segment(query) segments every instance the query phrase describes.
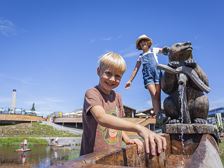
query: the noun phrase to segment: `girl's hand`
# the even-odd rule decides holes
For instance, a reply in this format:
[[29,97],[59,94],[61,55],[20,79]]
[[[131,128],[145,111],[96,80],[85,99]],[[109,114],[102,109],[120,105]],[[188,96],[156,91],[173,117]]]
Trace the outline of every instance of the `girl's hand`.
[[137,152],[139,155],[142,151],[143,153],[144,146],[143,148],[144,145],[142,141],[138,139],[129,139],[129,141],[125,144],[136,144],[137,146]]
[[170,48],[168,47],[163,47],[161,52],[165,55],[168,55],[170,50]]
[[128,81],[125,86],[126,89],[129,89],[131,85],[131,81]]

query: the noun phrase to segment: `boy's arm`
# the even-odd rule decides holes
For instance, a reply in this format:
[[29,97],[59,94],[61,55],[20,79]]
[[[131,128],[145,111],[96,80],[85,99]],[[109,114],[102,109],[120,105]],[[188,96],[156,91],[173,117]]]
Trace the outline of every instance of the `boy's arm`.
[[124,142],[128,145],[129,144],[136,144],[137,146],[138,153],[141,153],[142,152],[144,148],[143,147],[144,145],[142,141],[138,139],[130,139],[126,133],[124,132],[126,131],[122,131],[122,138]]
[[126,82],[125,88],[129,88],[130,87],[132,82],[134,79],[141,65],[141,61],[137,61],[134,69],[133,70],[132,74],[130,78],[127,83]]
[[[105,113],[105,111],[102,106],[96,105],[91,108],[90,111],[96,120],[99,124],[105,127],[111,128],[119,130],[129,131],[138,133],[144,140],[145,142],[146,152],[149,153],[151,148],[151,153],[152,155],[156,155],[156,152],[161,153],[163,149],[164,151],[166,148],[166,142],[165,138],[161,136],[138,124],[133,123],[122,119]],[[157,147],[157,151],[156,149]]]
[[124,132],[126,131],[122,131],[122,137],[123,141],[127,144],[129,144],[130,140],[130,139],[126,133]]

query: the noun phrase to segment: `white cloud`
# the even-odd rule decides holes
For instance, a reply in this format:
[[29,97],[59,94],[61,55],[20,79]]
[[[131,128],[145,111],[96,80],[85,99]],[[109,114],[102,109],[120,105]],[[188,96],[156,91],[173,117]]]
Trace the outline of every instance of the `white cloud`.
[[90,39],[89,42],[92,43],[96,42],[96,39]]
[[135,51],[131,52],[124,54],[123,55],[124,58],[135,57],[139,55],[139,51]]
[[24,102],[25,106],[29,107],[29,105],[31,109],[32,104],[35,103],[35,105],[36,109],[39,114],[37,115],[41,115],[45,116],[55,111],[59,111],[65,108],[63,106],[64,100],[54,97],[47,97],[45,98],[41,98],[35,99],[31,101],[26,101]]
[[11,81],[20,83],[24,85],[36,85],[37,83],[32,80],[33,79],[27,78],[18,78],[13,76],[9,76],[4,74],[0,74],[1,79],[4,80],[10,80]]
[[209,101],[209,105],[210,107],[208,108],[212,109],[222,107],[224,107],[224,98],[220,98],[222,99],[218,99],[211,101]]
[[89,40],[90,43],[94,43],[98,41],[105,41],[118,40],[122,38],[122,35],[119,35],[115,37],[108,36],[110,37],[95,38]]
[[118,35],[115,39],[117,39],[117,40],[122,38],[123,36],[122,35]]
[[14,23],[12,21],[0,18],[0,34],[2,34],[4,36],[11,36],[16,34],[16,31]]
[[[30,100],[27,101],[25,100],[21,102],[21,99],[19,105],[18,104],[17,108],[22,108],[28,110],[30,110],[32,106],[33,103],[35,103],[35,107],[37,111],[38,115],[45,116],[53,112],[58,111],[65,109],[64,104],[64,100],[58,99],[60,98],[52,97],[49,97],[45,98],[34,98],[32,101]],[[0,108],[3,107],[10,107],[11,103],[11,97],[0,97],[0,104],[1,104]],[[64,112],[66,111],[61,111]],[[5,106],[2,106],[3,105]]]
[[112,37],[106,37],[101,39],[104,41],[109,41],[113,39]]
[[7,97],[0,97],[0,104],[6,104],[10,103],[11,99]]

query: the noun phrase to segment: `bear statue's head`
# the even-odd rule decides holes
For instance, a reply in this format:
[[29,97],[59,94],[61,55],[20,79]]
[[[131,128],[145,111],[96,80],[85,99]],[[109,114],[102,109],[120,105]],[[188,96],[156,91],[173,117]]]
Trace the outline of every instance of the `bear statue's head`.
[[193,50],[191,42],[185,42],[181,43],[176,43],[171,46],[171,48],[169,48],[169,52],[168,57],[169,55],[169,61],[176,61],[180,62],[180,63],[185,61],[186,60],[192,59],[192,50]]

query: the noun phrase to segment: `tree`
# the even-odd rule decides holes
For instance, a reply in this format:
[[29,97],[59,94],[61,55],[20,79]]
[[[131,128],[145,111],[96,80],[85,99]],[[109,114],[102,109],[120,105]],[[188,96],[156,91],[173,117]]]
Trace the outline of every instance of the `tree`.
[[36,111],[35,108],[35,103],[33,103],[32,106],[31,111]]

